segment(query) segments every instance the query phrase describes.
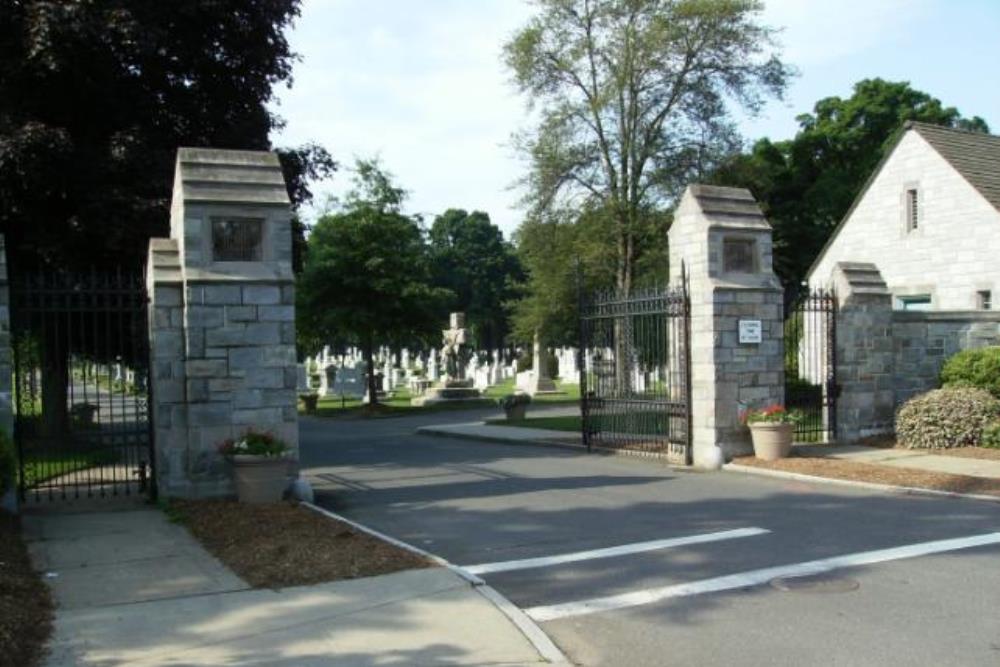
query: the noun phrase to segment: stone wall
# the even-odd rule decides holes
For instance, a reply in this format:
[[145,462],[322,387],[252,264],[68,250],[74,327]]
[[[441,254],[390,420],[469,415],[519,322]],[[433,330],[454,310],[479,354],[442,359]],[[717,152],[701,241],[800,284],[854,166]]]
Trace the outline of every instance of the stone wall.
[[834,269],[834,283],[839,303],[836,334],[837,381],[840,389],[837,405],[837,439],[841,442],[851,442],[872,435],[890,432],[894,429],[895,410],[910,397],[940,386],[940,371],[945,361],[959,351],[1000,344],[1000,311],[919,312],[894,310],[890,293],[878,269],[871,263],[841,263]]
[[938,387],[941,367],[948,358],[961,350],[1000,345],[1000,311],[929,312],[892,311],[893,367],[892,380],[897,406],[914,395]]
[[[219,444],[250,429],[269,432],[287,442],[296,461],[298,444],[295,339],[294,283],[291,268],[290,208],[276,155],[267,153],[197,149],[180,149],[173,200],[170,239],[153,239],[150,244],[149,274],[153,409],[159,491],[167,496],[197,497],[230,495],[232,487],[227,464],[218,452]],[[254,251],[238,259],[221,253],[217,246],[228,237],[214,238],[216,222],[225,230],[231,221],[253,225],[259,230]]]

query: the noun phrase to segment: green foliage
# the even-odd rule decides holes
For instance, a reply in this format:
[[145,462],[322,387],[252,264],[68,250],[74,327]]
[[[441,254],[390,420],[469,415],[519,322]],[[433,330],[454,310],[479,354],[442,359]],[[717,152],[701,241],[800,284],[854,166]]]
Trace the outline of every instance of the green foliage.
[[946,387],[925,393],[910,399],[897,411],[895,428],[898,443],[910,449],[937,448],[949,448],[979,445],[985,427],[1000,418],[1000,402],[984,389],[965,387]]
[[786,285],[799,284],[835,227],[845,215],[864,184],[886,152],[904,122],[914,120],[981,132],[989,132],[987,124],[979,117],[965,118],[953,107],[944,107],[940,101],[904,82],[891,82],[875,78],[857,82],[850,98],[828,97],[817,102],[812,113],[798,116],[799,130],[793,139],[785,141],[759,140],[749,152],[731,158],[708,178],[713,183],[749,188],[761,204],[774,230],[774,269]]
[[980,446],[990,448],[995,448],[1000,449],[1000,421],[995,421],[984,427],[980,441]]
[[[269,135],[282,121],[268,110],[274,85],[290,81],[294,59],[284,33],[299,12],[299,0],[199,0],[88,2],[50,2],[46,0],[4,1],[0,16],[0,231],[5,234],[10,261],[21,264],[89,265],[103,260],[140,266],[146,257],[148,237],[168,235],[169,207],[177,146],[208,146],[261,150],[270,148]],[[309,200],[308,179],[328,175],[335,165],[323,148],[311,144],[279,152],[293,203]]]
[[7,435],[5,431],[0,430],[0,496],[2,496],[11,488],[16,478],[17,470],[17,462],[14,443],[12,439]]
[[449,290],[456,296],[448,305],[448,310],[465,312],[467,325],[475,345],[480,349],[495,349],[502,344],[509,330],[508,324],[510,304],[518,294],[517,286],[523,279],[523,271],[512,246],[504,240],[501,230],[492,223],[488,215],[480,210],[469,213],[460,209],[450,209],[434,220],[429,233],[431,259],[435,285]]
[[218,446],[219,452],[225,456],[236,456],[241,455],[252,456],[279,457],[284,455],[289,449],[287,443],[270,433],[249,429],[240,437],[226,440]]
[[788,410],[783,406],[776,404],[759,409],[753,409],[746,411],[745,420],[746,424],[763,423],[778,423],[797,424],[803,421],[806,416],[799,410]]
[[399,211],[405,192],[393,184],[390,176],[375,162],[359,161],[355,186],[343,210],[320,219],[310,235],[304,268],[297,282],[297,323],[301,345],[307,353],[315,352],[323,342],[354,342],[364,350],[369,372],[369,387],[374,386],[375,367],[371,360],[375,346],[411,344],[415,340],[435,340],[440,328],[440,313],[452,293],[432,285],[429,250],[419,223]]
[[539,0],[537,14],[505,45],[505,59],[517,85],[537,112],[538,123],[534,130],[516,137],[516,145],[531,165],[522,182],[527,192],[526,201],[534,215],[555,215],[567,210],[602,211],[609,221],[615,285],[628,292],[644,253],[665,243],[652,229],[661,211],[695,175],[739,147],[726,102],[732,99],[753,114],[767,95],[782,95],[791,71],[772,52],[774,31],[758,22],[763,5],[755,0],[651,2],[627,0]]
[[941,371],[940,378],[943,386],[949,387],[960,386],[977,387],[988,391],[995,397],[1000,398],[1000,347],[985,347],[987,348],[964,350],[954,355],[946,361]]

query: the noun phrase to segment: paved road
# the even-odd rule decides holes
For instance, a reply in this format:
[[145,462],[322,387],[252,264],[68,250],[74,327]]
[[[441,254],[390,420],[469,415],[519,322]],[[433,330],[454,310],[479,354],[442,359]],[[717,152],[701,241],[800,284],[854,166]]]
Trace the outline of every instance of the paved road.
[[[301,458],[323,505],[463,565],[516,561],[673,538],[710,535],[715,541],[680,546],[483,575],[488,582],[536,617],[557,616],[540,624],[575,662],[589,665],[1000,665],[1000,544],[957,549],[940,541],[1000,532],[1000,505],[971,501],[890,496],[828,486],[719,473],[677,472],[652,461],[586,454],[552,448],[503,445],[413,435],[417,425],[472,420],[486,411],[369,421],[301,420]],[[779,576],[771,568],[837,557],[868,564],[836,570],[808,590],[783,591],[752,578]],[[613,601],[609,610],[585,614],[587,600]],[[894,550],[907,545],[941,552],[921,555]],[[715,534],[742,529],[747,536],[722,539]],[[717,578],[742,573],[750,577]],[[668,588],[693,583],[690,589]]]

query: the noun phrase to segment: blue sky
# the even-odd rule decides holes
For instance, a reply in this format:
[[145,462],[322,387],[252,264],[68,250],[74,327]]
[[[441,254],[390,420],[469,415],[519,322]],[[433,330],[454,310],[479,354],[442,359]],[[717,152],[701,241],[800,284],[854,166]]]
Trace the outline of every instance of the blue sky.
[[[524,167],[509,146],[510,134],[528,122],[524,100],[516,94],[500,61],[501,44],[530,16],[531,6],[518,0],[304,0],[302,13],[289,36],[293,48],[303,59],[295,67],[292,89],[279,89],[275,109],[288,123],[274,139],[279,146],[313,139],[325,145],[345,168],[357,157],[380,156],[385,166],[410,193],[407,211],[431,216],[451,207],[484,210],[509,235],[523,218],[516,206],[519,195],[511,186]],[[831,95],[848,96],[853,82],[870,77],[907,81],[967,114],[984,116],[994,133],[1000,132],[1000,0],[774,0],[766,3],[764,22],[782,29],[783,58],[800,70],[784,102],[771,101],[758,118],[742,118],[740,125],[748,142],[761,136],[786,139],[796,131],[795,115],[810,110],[817,99]],[[317,184],[318,201],[346,191],[351,175],[344,168],[329,181]]]

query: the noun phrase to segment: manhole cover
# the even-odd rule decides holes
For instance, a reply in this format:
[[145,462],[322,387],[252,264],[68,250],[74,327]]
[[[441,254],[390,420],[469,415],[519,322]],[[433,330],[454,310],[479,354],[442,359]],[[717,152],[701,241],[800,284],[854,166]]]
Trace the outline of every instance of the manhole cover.
[[861,584],[856,580],[846,577],[828,574],[810,575],[778,578],[771,580],[770,585],[777,590],[789,592],[836,593],[850,592],[859,588]]

